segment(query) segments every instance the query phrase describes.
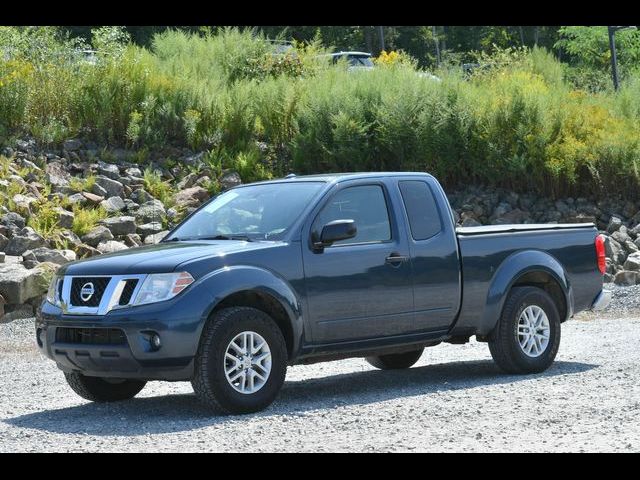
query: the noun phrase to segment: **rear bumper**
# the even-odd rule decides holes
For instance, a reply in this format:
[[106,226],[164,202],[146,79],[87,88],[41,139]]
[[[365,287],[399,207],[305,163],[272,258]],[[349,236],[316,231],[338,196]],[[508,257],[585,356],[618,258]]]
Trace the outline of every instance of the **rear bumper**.
[[591,310],[596,311],[600,311],[606,308],[609,304],[611,300],[612,296],[612,292],[610,290],[602,289],[594,301],[591,307]]

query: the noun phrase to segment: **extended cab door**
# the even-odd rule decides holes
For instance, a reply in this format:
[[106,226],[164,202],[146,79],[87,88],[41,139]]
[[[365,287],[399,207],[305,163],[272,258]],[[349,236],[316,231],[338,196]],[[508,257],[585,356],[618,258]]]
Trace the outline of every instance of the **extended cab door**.
[[[368,179],[339,183],[321,203],[303,230],[303,256],[307,297],[308,317],[314,343],[319,344],[402,334],[413,330],[413,297],[408,247],[405,229],[399,228],[388,185],[383,180]],[[323,226],[332,220],[354,219],[357,230],[357,237],[338,242],[321,250],[314,250],[311,240],[312,232],[320,232]]]
[[408,239],[411,258],[415,311],[416,331],[434,331],[447,329],[455,322],[461,299],[461,267],[455,230],[449,204],[440,185],[430,176],[420,177],[416,176],[398,180],[398,184],[405,210],[405,219],[409,226]]

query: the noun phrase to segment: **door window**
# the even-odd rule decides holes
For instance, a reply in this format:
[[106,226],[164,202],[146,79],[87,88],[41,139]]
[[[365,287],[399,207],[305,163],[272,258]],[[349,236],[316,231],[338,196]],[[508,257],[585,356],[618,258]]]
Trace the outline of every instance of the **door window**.
[[424,240],[429,238],[440,232],[442,228],[441,220],[433,194],[428,184],[422,181],[400,181],[399,186],[409,221],[411,233],[414,240]]
[[350,219],[354,220],[357,228],[357,235],[353,238],[333,243],[339,245],[388,241],[391,237],[390,221],[384,193],[382,187],[378,185],[367,185],[350,187],[344,189],[333,196],[320,212],[314,223],[313,231],[320,235],[323,226],[332,221]]

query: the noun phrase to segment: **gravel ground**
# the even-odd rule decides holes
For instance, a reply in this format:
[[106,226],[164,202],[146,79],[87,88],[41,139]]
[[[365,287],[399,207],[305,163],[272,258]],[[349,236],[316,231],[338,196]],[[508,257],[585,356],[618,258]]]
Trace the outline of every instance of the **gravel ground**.
[[544,375],[516,376],[501,374],[491,361],[486,344],[442,345],[427,349],[416,367],[405,371],[385,372],[373,369],[362,358],[290,368],[285,386],[276,402],[264,412],[245,416],[216,416],[199,407],[188,383],[151,382],[134,400],[113,404],[93,404],[77,397],[66,385],[60,371],[37,351],[32,338],[33,319],[0,324],[0,452],[31,451],[568,451],[640,451],[640,286],[624,288],[608,286],[614,290],[614,300],[608,310],[600,314],[584,313],[563,325],[561,347],[555,363]]

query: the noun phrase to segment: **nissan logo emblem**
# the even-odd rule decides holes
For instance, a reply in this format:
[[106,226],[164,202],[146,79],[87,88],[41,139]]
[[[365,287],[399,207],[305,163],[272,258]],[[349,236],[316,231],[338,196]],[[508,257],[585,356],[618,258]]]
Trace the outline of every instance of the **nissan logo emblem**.
[[80,296],[83,302],[88,302],[92,297],[95,292],[93,283],[92,282],[88,282],[83,285],[80,292]]

